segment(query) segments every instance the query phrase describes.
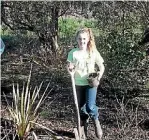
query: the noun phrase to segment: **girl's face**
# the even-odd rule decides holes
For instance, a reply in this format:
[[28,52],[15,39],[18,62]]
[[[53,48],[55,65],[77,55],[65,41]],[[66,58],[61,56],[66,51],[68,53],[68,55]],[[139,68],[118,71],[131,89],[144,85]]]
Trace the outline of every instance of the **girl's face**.
[[80,50],[87,50],[87,45],[89,41],[89,37],[88,33],[84,32],[83,33],[79,33],[77,39],[78,47],[79,45]]

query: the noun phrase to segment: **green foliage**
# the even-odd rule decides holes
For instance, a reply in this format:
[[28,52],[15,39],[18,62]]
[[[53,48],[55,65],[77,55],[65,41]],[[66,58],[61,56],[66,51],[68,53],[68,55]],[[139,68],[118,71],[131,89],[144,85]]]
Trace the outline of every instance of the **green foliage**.
[[50,118],[49,117],[49,112],[47,110],[43,110],[40,114],[40,116],[41,116],[46,119]]
[[93,20],[83,19],[83,20],[80,18],[76,18],[71,17],[67,18],[59,18],[59,23],[58,21],[59,27],[59,37],[60,39],[64,38],[65,39],[65,43],[67,43],[68,42],[70,46],[70,42],[74,41],[77,30],[78,30],[83,27],[94,28],[95,28],[95,23],[97,23]]
[[[146,62],[142,63],[144,56],[143,50],[137,45],[140,34],[136,33],[131,33],[131,31],[124,32],[124,34],[121,33],[116,30],[114,30],[110,32],[104,37],[98,38],[98,48],[100,51],[105,61],[106,69],[106,77],[109,83],[109,93],[108,93],[110,96],[110,91],[113,96],[116,94],[119,97],[125,96],[130,97],[134,97],[142,93],[139,91],[143,90],[146,79],[147,75],[145,66],[148,64]],[[144,73],[141,73],[143,69]]]
[[78,28],[80,24],[79,25],[79,21],[78,23],[77,20],[71,18],[61,19],[63,18],[59,19],[59,33],[60,37],[70,37],[74,36],[75,33],[77,28]]
[[11,43],[14,39],[14,36],[12,35],[2,35],[1,37],[3,40],[5,42],[9,40]]
[[124,68],[130,67],[129,68],[134,66],[135,62],[136,62],[136,58],[139,59],[142,55],[142,51],[141,53],[132,39],[131,41],[127,35],[126,37],[120,34],[116,33],[112,34],[110,33],[107,38],[108,57],[110,60],[109,62],[112,64],[117,65],[118,70],[119,69]]

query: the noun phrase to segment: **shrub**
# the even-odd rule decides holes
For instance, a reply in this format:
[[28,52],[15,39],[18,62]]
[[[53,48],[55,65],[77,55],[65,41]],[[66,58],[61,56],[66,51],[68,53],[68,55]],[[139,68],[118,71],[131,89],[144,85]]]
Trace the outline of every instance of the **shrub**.
[[[47,86],[41,97],[39,95],[42,85],[43,81],[39,86],[39,87],[36,86],[33,91],[33,93],[31,90],[30,83],[31,75],[31,71],[30,73],[26,87],[23,85],[22,91],[20,91],[19,86],[19,84],[18,83],[16,89],[13,83],[13,102],[11,106],[6,99],[8,106],[9,113],[10,113],[14,123],[16,130],[16,134],[19,138],[21,140],[25,139],[31,134],[35,134],[32,136],[36,137],[35,133],[31,133],[31,129],[34,128],[35,124],[38,124],[36,123],[38,116],[38,110],[41,105],[48,95],[47,93],[46,95],[49,85],[49,83]],[[40,97],[39,102],[38,99],[38,97]],[[37,100],[38,102],[37,104]]]

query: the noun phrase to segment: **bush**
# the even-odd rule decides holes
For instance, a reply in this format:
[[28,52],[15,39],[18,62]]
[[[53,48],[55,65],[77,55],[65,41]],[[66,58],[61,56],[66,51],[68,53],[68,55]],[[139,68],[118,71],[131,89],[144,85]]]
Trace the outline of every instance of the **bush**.
[[[104,37],[98,38],[97,45],[99,50],[105,61],[106,68],[105,77],[105,81],[109,81],[107,83],[103,83],[103,84],[108,85],[109,90],[108,95],[110,95],[114,96],[115,94],[119,97],[125,96],[130,97],[135,97],[139,95],[144,90],[145,86],[144,87],[146,80],[147,82],[147,71],[146,66],[148,66],[147,61],[144,61],[144,54],[142,50],[137,46],[139,34],[132,34],[128,32],[123,35],[123,34],[115,30],[113,30]],[[104,88],[107,90],[107,87]]]

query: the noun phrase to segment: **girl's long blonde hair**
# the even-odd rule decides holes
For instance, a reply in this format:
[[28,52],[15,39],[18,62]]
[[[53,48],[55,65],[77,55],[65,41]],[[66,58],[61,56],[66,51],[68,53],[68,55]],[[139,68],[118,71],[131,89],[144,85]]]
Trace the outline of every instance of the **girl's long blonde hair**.
[[77,32],[76,37],[77,38],[80,33],[82,33],[86,32],[87,33],[89,37],[89,41],[87,45],[87,50],[88,48],[90,55],[95,49],[96,51],[96,46],[93,33],[91,29],[89,28],[84,28],[82,29],[81,29]]

